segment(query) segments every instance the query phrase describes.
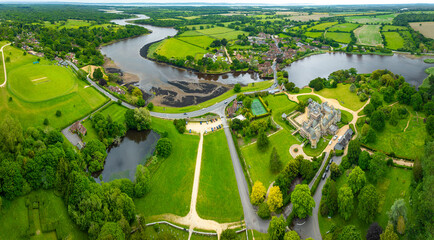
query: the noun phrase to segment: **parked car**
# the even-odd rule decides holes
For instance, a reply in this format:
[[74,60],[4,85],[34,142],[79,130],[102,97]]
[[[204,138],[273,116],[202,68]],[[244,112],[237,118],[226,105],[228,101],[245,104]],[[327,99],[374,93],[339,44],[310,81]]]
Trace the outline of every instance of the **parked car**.
[[329,167],[331,166],[327,165],[326,170],[327,173],[329,171]]
[[336,134],[333,138],[333,140],[336,140],[338,136]]
[[326,177],[327,173],[324,173],[322,177],[323,181]]
[[330,140],[329,143],[330,146],[332,144],[332,140]]
[[342,137],[341,135],[338,139],[338,141],[341,141]]
[[330,159],[329,164],[330,166],[332,162],[333,164],[333,159],[334,158]]

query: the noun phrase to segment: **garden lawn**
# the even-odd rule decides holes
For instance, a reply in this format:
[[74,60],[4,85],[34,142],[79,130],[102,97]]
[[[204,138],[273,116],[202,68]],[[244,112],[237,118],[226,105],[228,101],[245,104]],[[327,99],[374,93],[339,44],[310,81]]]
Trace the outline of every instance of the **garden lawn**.
[[353,119],[353,115],[347,111],[343,110],[339,110],[341,111],[341,122],[346,123],[344,124],[349,124]]
[[326,38],[329,38],[337,42],[348,44],[351,40],[351,35],[350,33],[332,32],[328,31],[326,34]]
[[[26,206],[26,200],[29,196],[36,197],[40,203],[45,202],[39,205],[39,217],[42,227],[52,223],[54,224],[56,230],[56,234],[59,239],[86,239],[88,238],[86,233],[81,231],[68,215],[67,209],[61,197],[56,196],[53,190],[36,190],[25,196],[19,197],[12,201],[3,200],[3,205],[0,214],[0,239],[27,239],[26,232],[29,226],[28,213],[28,209]],[[49,233],[43,233],[39,236],[42,240],[52,236],[53,232]]]
[[379,30],[380,29],[380,25],[364,25],[361,27],[357,28],[354,32],[357,39],[358,44],[374,46],[379,45],[382,43],[382,37]]
[[257,146],[256,142],[252,144],[247,145],[241,148],[242,154],[246,161],[247,167],[253,182],[258,180],[262,182],[266,188],[274,181],[277,175],[271,172],[269,164],[271,152],[274,146],[277,151],[284,166],[288,163],[290,159],[293,159],[289,152],[289,147],[294,144],[300,144],[300,143],[288,130],[283,129],[272,135],[268,137],[270,142],[268,148],[264,151],[260,151]]
[[[400,168],[388,167],[386,174],[384,179],[379,180],[377,184],[373,184],[376,186],[379,197],[379,205],[378,214],[373,222],[377,222],[385,229],[387,225],[388,219],[387,213],[396,199],[403,198],[405,199],[407,206],[410,195],[408,191],[411,181],[412,171]],[[347,225],[355,225],[361,232],[361,237],[365,238],[368,229],[370,224],[365,224],[364,222],[360,221],[357,215],[357,201],[355,197],[355,208],[350,219],[346,221],[337,214],[332,218],[324,217],[323,218],[319,212],[318,219],[321,235],[322,233],[323,239],[326,235],[326,232],[329,231],[333,224],[342,228]],[[337,190],[347,182],[347,178],[344,173],[337,181]]]
[[386,46],[386,47],[393,50],[397,50],[404,47],[404,40],[400,35],[398,32],[383,32],[381,33],[385,36]]
[[366,102],[361,102],[358,97],[356,93],[354,93],[350,92],[349,87],[350,89],[350,84],[338,84],[338,88],[325,88],[319,91],[316,91],[316,93],[326,98],[330,98],[338,100],[340,104],[344,107],[345,107],[354,111],[356,111],[363,107]]
[[349,22],[364,24],[375,24],[388,23],[392,23],[393,19],[395,18],[396,14],[384,14],[386,15],[362,16],[353,16],[345,17],[345,20]]
[[211,106],[228,98],[234,95],[246,92],[260,91],[261,90],[266,89],[272,86],[274,82],[273,80],[268,80],[270,81],[262,81],[248,84],[248,86],[242,87],[240,93],[236,93],[232,88],[223,94],[217,97],[196,105],[189,106],[177,108],[175,107],[170,107],[154,106],[154,107],[152,111],[156,112],[175,113],[181,113],[194,111]]
[[273,110],[272,111],[272,117],[275,122],[285,129],[290,132],[293,128],[292,127],[288,122],[283,120],[281,116],[282,116],[282,113],[288,114],[293,111],[296,107],[297,105],[298,104],[288,99],[287,95],[283,94],[280,95],[269,95],[263,98],[264,102],[268,102],[268,107]]
[[328,31],[333,32],[337,31],[342,32],[351,32],[359,26],[359,24],[349,23],[345,23],[341,24],[335,25],[329,29],[328,30]]
[[300,95],[302,96],[297,96],[297,99],[300,101],[307,102],[309,98],[310,98],[315,101],[319,103],[322,103],[321,99],[318,96],[314,95]]
[[316,157],[320,155],[328,145],[329,141],[331,140],[331,136],[327,136],[325,137],[321,137],[317,144],[317,148],[311,148],[310,142],[303,146],[303,150],[305,154],[312,157]]
[[204,219],[211,219],[222,223],[239,221],[243,218],[243,210],[240,199],[236,179],[230,154],[224,131],[222,130],[204,136],[204,141],[200,177],[199,190],[196,208],[200,217]]
[[403,132],[407,125],[409,118],[399,120],[397,126],[392,126],[387,122],[384,130],[380,132],[377,132],[377,138],[375,143],[366,144],[370,147],[376,149],[381,150],[388,153],[394,152],[398,156],[402,156],[407,158],[414,159],[421,157],[423,153],[422,149],[424,148],[424,143],[427,136],[426,127],[424,123],[422,118],[417,119],[416,115],[412,115],[409,125],[405,132]]
[[166,131],[172,143],[172,151],[170,156],[166,159],[159,158],[158,166],[151,170],[150,190],[143,198],[135,199],[136,211],[148,216],[170,213],[180,216],[185,216],[189,211],[192,191],[192,187],[197,154],[197,150],[199,141],[199,137],[195,135],[179,134],[171,121],[152,117],[152,129],[158,132]]
[[306,30],[308,30],[308,31],[312,30],[316,30],[323,31],[332,26],[337,24],[339,22],[324,22],[326,23],[321,23],[314,26]]

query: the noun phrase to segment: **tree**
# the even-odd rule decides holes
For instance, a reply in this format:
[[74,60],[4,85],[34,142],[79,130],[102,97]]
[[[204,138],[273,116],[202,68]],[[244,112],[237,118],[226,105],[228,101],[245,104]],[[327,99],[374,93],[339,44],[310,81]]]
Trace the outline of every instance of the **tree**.
[[139,88],[135,87],[132,91],[132,95],[140,99],[144,98],[143,97],[143,94],[141,90]]
[[383,231],[382,227],[376,222],[375,222],[371,224],[367,232],[366,239],[367,240],[380,240],[380,236]]
[[262,218],[263,219],[269,219],[270,217],[270,212],[268,204],[265,202],[264,202],[260,204],[257,212],[258,216]]
[[150,183],[150,174],[148,169],[142,165],[138,164],[140,165],[137,165],[135,176],[134,195],[138,198],[142,197],[148,192]]
[[338,211],[342,218],[346,220],[348,220],[351,216],[352,212],[354,208],[354,197],[351,188],[346,185],[344,185],[339,189],[338,194]]
[[397,234],[394,231],[393,225],[390,222],[387,226],[385,231],[380,235],[380,239],[383,240],[399,240],[399,238]]
[[399,218],[399,217],[403,217],[405,221],[407,218],[407,210],[406,208],[404,199],[401,199],[403,198],[395,200],[395,201],[391,207],[390,211],[386,212],[388,213],[389,221],[396,226],[398,222]]
[[277,173],[281,170],[282,166],[282,161],[281,163],[280,157],[275,147],[274,146],[270,157],[270,169],[273,173]]
[[338,165],[334,162],[330,165],[331,179],[335,180],[342,174],[340,169]]
[[355,83],[351,84],[350,89],[349,87],[350,92],[354,93],[355,92],[357,88],[355,84],[353,84]]
[[264,201],[266,193],[266,189],[260,181],[256,181],[253,186],[252,188],[252,192],[250,196],[251,200],[251,203],[254,205],[258,205]]
[[234,85],[234,92],[239,93],[241,90],[241,85],[238,83]]
[[140,131],[143,130],[148,130],[150,127],[151,123],[151,119],[149,111],[145,108],[141,107],[143,108],[128,109],[125,113],[125,122],[127,126],[128,129],[135,129]]
[[419,92],[417,92],[411,96],[411,104],[414,110],[417,111],[421,110],[423,105],[423,101],[421,96]]
[[360,234],[361,235],[359,230],[353,225],[346,225],[342,230],[337,239],[340,240],[361,240]]
[[314,177],[315,173],[313,168],[313,164],[311,161],[304,159],[303,159],[302,155],[298,155],[297,157],[301,157],[299,172],[303,179],[309,181]]
[[358,198],[359,203],[358,204],[358,215],[360,219],[366,223],[369,223],[373,221],[377,213],[377,212],[379,201],[378,193],[373,185],[369,184],[362,189]]
[[285,84],[285,89],[290,92],[294,91],[295,85],[293,82],[288,82],[286,83]]
[[101,68],[96,68],[93,73],[93,75],[92,75],[94,80],[99,80],[103,78],[103,74],[101,70]]
[[371,180],[375,183],[381,178],[384,177],[384,176],[386,172],[386,155],[383,153],[379,152],[375,152],[369,164],[369,176]]
[[348,180],[348,184],[354,194],[354,195],[358,196],[357,195],[361,189],[365,186],[366,182],[366,179],[364,171],[358,166],[356,166],[349,175]]
[[270,212],[275,212],[278,208],[282,207],[283,203],[283,197],[279,187],[278,186],[274,186],[270,189],[267,201],[267,204],[269,208]]
[[371,96],[371,99],[370,104],[372,104],[376,110],[377,109],[382,105],[382,99],[379,93],[378,92],[374,92]]
[[98,240],[123,240],[125,239],[125,235],[121,227],[118,223],[110,222],[106,222],[102,227],[100,232],[98,236]]
[[269,140],[266,134],[263,130],[260,130],[259,135],[258,133],[257,145],[258,149],[262,151],[266,150],[269,144]]
[[397,227],[395,228],[397,228],[397,232],[401,234],[402,235],[404,234],[405,230],[405,221],[403,216],[400,216],[398,219]]
[[62,115],[60,110],[57,110],[55,114],[57,116],[55,117],[60,117]]
[[392,126],[396,126],[398,122],[399,116],[399,115],[398,111],[396,107],[392,107],[392,109],[390,117],[389,122]]
[[413,165],[413,175],[416,182],[420,182],[422,180],[423,176],[423,172],[421,162],[418,158],[416,158]]
[[371,115],[375,110],[375,108],[373,104],[372,103],[368,103],[370,104],[367,104],[363,110],[364,114],[368,116],[369,118]]
[[330,216],[334,216],[337,212],[338,214],[338,192],[337,190],[335,181],[331,180],[328,188],[328,192],[326,200],[326,202],[328,209],[328,215]]
[[300,240],[300,237],[296,231],[289,231],[287,232],[286,232],[284,236],[284,240]]
[[293,204],[293,211],[297,217],[301,218],[305,218],[312,215],[312,210],[315,206],[315,202],[312,196],[309,188],[307,184],[298,184],[295,188],[291,195],[291,201]]
[[362,140],[364,143],[374,143],[376,140],[376,134],[375,130],[374,130],[371,128],[370,127],[366,135]]
[[13,119],[10,115],[6,115],[3,120],[0,124],[0,142],[3,144],[0,144],[3,151],[7,151],[14,152],[18,149],[19,145],[19,143],[23,141],[23,131],[21,125],[18,121],[19,120]]
[[370,154],[366,151],[362,151],[360,155],[359,156],[358,164],[362,170],[366,170],[368,169],[371,158]]
[[237,235],[234,229],[228,229],[224,230],[221,234],[220,239],[223,240],[234,240],[238,239]]
[[252,100],[253,102],[252,98],[248,97],[245,97],[243,100],[243,106],[249,109],[251,108]]
[[272,220],[270,222],[268,229],[269,239],[272,240],[281,240],[283,239],[285,234],[286,222],[282,214],[280,217],[273,216]]
[[157,143],[156,148],[156,154],[161,157],[166,158],[170,156],[172,148],[172,144],[169,138],[160,138]]
[[385,125],[385,116],[384,112],[380,110],[377,110],[373,112],[370,119],[370,123],[373,129],[380,131],[384,129]]
[[356,164],[358,163],[358,159],[361,152],[360,145],[359,141],[357,140],[351,140],[348,147],[348,154],[347,152],[348,159],[351,163],[352,164]]
[[92,139],[87,143],[85,148],[82,151],[83,157],[89,167],[88,168],[91,173],[97,172],[103,169],[104,165],[104,162],[107,155],[106,148],[104,144],[100,141],[96,139]]
[[426,124],[427,133],[432,136],[434,136],[434,115],[430,115],[427,119]]

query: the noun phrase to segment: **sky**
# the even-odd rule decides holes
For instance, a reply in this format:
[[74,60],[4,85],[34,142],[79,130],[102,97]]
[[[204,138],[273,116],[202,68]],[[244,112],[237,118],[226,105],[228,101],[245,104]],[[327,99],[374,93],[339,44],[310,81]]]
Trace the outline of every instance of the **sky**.
[[200,2],[215,3],[225,3],[252,4],[270,4],[283,5],[298,4],[321,5],[337,5],[360,4],[394,4],[417,3],[433,3],[434,5],[434,0],[265,0],[267,1],[261,0],[0,0],[0,2],[18,3],[29,2],[35,3],[40,2],[66,2],[89,3],[150,3],[168,3],[195,2],[202,3]]

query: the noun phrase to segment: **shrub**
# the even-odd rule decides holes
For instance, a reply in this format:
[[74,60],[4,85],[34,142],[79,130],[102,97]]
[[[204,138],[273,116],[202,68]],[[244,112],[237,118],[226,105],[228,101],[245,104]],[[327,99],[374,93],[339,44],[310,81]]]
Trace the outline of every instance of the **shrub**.
[[60,110],[57,110],[55,115],[58,117],[60,117],[62,115]]
[[142,99],[139,99],[136,103],[137,106],[140,107],[144,107],[146,104],[145,100],[141,98]]
[[171,141],[167,138],[162,138],[158,140],[156,147],[156,154],[159,156],[166,158],[171,154],[172,146],[172,145]]
[[175,119],[173,122],[175,126],[179,133],[183,134],[186,130],[186,120],[184,119]]
[[154,106],[154,105],[151,101],[147,106],[148,110],[151,110],[149,111],[153,110]]
[[269,208],[266,202],[264,202],[259,206],[258,213],[257,211],[258,216],[262,218],[263,219],[269,219],[270,217],[270,213]]
[[47,126],[49,125],[49,121],[46,117],[43,122],[44,125]]
[[234,88],[234,92],[239,93],[241,90],[241,86],[238,82],[237,84],[235,84]]

